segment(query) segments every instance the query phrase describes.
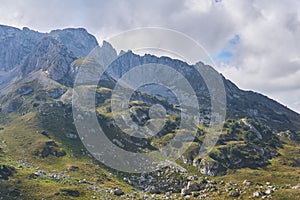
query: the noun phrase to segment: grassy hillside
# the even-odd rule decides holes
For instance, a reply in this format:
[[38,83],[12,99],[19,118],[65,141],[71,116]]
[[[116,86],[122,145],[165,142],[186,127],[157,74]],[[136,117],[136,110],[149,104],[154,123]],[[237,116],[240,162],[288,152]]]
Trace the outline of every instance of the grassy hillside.
[[[178,199],[189,197],[191,198],[232,199],[245,199],[254,198],[256,192],[260,198],[285,199],[299,199],[300,194],[299,189],[292,188],[300,183],[300,146],[297,132],[274,132],[254,119],[246,118],[236,120],[228,119],[225,123],[223,131],[217,144],[208,157],[200,160],[196,166],[194,162],[205,135],[205,125],[197,125],[198,131],[197,136],[193,142],[184,144],[190,147],[177,162],[187,171],[181,171],[171,166],[148,174],[130,174],[119,172],[109,169],[97,161],[86,151],[77,134],[73,121],[71,105],[48,96],[49,87],[47,91],[35,81],[21,87],[30,86],[35,91],[26,94],[13,92],[10,97],[4,100],[3,108],[16,99],[23,98],[21,105],[8,114],[0,114],[0,196],[6,199],[118,199],[124,199],[127,195],[128,199],[145,199],[149,197],[164,199],[169,196]],[[115,126],[107,122],[112,120],[109,97],[111,92],[110,88],[98,88],[97,93],[97,112],[100,123],[109,138],[117,137],[131,151],[151,151],[166,145],[177,134],[183,134],[178,128],[180,118],[176,113],[168,114],[165,129],[156,136],[144,139],[141,145],[136,146],[129,142],[130,138]],[[133,119],[140,123],[147,123],[148,117],[143,122],[139,118],[149,111],[149,103],[160,102],[157,98],[150,97],[145,94],[137,94],[147,99],[146,103],[134,99],[128,104],[134,114]],[[208,165],[217,163],[220,167],[216,168],[215,178],[204,174],[202,170]],[[167,105],[170,110],[175,109],[171,105]],[[122,190],[120,194],[116,189]],[[267,190],[271,190],[270,195]],[[133,142],[142,142],[137,140]]]

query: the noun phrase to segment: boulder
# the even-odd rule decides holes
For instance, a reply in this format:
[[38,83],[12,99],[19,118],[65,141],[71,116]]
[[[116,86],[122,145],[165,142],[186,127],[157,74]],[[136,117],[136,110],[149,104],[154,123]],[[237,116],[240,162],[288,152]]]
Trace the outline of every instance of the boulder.
[[265,191],[265,194],[269,195],[270,194],[274,192],[273,190],[269,189]]
[[67,91],[66,89],[58,88],[54,88],[52,89],[51,89],[47,91],[47,95],[49,98],[53,98],[56,99],[60,97]]
[[46,147],[47,146],[58,147],[58,145],[54,142],[56,141],[49,141],[45,142]]
[[78,137],[78,135],[73,133],[66,133],[65,136],[70,139],[77,139]]
[[187,189],[191,191],[201,191],[199,190],[203,189],[205,188],[201,188],[201,187],[198,183],[194,183],[188,182]]
[[45,131],[42,131],[41,134],[48,138],[50,138],[49,134]]
[[248,180],[244,180],[243,183],[243,185],[248,186],[253,186],[254,185],[253,182],[252,182]]
[[67,196],[78,197],[80,196],[80,194],[78,190],[68,189],[63,189],[60,191],[64,194],[63,195]]
[[253,193],[253,197],[260,197],[265,195],[266,194],[260,191],[258,191]]
[[240,193],[235,191],[231,191],[228,195],[230,197],[239,197],[240,195]]
[[52,155],[58,157],[62,157],[67,155],[65,151],[63,150],[59,150],[57,147],[53,146],[47,146],[47,145],[43,147],[42,151],[36,151],[34,154],[34,155],[39,156],[43,158],[45,158],[49,156],[50,155]]
[[300,189],[300,185],[295,185],[297,186],[293,186],[292,189]]
[[211,176],[215,176],[223,174],[227,173],[226,172],[226,168],[225,168],[219,163],[214,161],[210,161],[205,159],[202,159],[198,166],[200,170],[201,173],[207,175]]
[[188,189],[183,188],[181,191],[181,195],[184,196],[191,195],[191,191]]
[[70,168],[69,166],[67,170],[70,172],[74,172],[79,170],[79,167],[75,166],[70,166]]
[[121,189],[117,188],[113,190],[111,190],[111,193],[117,196],[122,196],[124,193]]

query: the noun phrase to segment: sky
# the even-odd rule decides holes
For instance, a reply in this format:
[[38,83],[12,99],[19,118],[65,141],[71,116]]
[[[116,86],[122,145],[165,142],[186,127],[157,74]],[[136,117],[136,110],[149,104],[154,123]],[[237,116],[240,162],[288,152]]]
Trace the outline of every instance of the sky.
[[243,89],[256,91],[264,94],[276,100],[294,110],[300,113],[300,1],[296,0],[199,0],[129,0],[125,1],[119,0],[25,0],[0,0],[0,23],[21,28],[26,27],[43,32],[48,32],[53,29],[59,29],[69,27],[83,27],[96,36],[99,41],[128,30],[143,27],[160,27],[175,30],[183,33],[192,38],[204,47],[214,60],[216,64],[216,69]]

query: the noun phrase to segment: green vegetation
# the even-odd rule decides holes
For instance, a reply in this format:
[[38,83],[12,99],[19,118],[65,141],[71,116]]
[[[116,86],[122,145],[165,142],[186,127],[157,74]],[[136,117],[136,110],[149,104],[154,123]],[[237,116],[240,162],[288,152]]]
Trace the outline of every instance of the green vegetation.
[[[109,191],[118,188],[128,194],[141,193],[139,185],[133,181],[130,185],[122,179],[138,176],[115,171],[107,168],[92,157],[81,142],[74,126],[71,105],[67,103],[58,104],[59,99],[49,97],[49,90],[55,89],[54,85],[46,89],[37,82],[33,81],[20,86],[26,88],[20,92],[16,90],[12,94],[2,98],[3,108],[11,105],[16,109],[8,114],[0,114],[0,142],[0,166],[11,170],[8,177],[9,180],[0,179],[0,193],[11,198],[16,198],[22,194],[25,199],[33,198],[38,199],[62,199],[121,198]],[[257,186],[268,181],[282,189],[272,193],[272,199],[295,199],[299,194],[299,190],[291,189],[287,185],[298,185],[300,178],[300,148],[298,140],[291,140],[297,136],[297,132],[278,133],[274,132],[268,127],[251,118],[242,119],[227,119],[218,143],[208,155],[196,165],[197,157],[206,133],[207,125],[195,124],[197,134],[194,140],[182,142],[173,145],[179,147],[187,147],[187,151],[175,162],[187,169],[187,173],[175,172],[168,174],[169,169],[165,169],[159,177],[155,172],[149,174],[157,180],[153,184],[159,185],[163,180],[168,179],[171,185],[175,183],[187,184],[186,177],[191,174],[204,179],[200,181],[212,179],[200,172],[210,164],[214,166],[215,174],[222,175],[212,178],[218,182],[233,182],[241,185],[245,179],[258,185],[245,189],[246,193],[240,195],[240,199],[247,199],[260,188]],[[146,152],[156,150],[169,144],[176,135],[184,139],[186,130],[179,130],[180,116],[175,107],[169,105],[165,102],[141,93],[137,94],[143,99],[147,99],[147,103],[134,99],[128,103],[133,121],[144,124],[149,123],[148,111],[152,103],[164,103],[169,109],[163,131],[152,137],[140,139],[127,135],[112,123],[112,116],[110,104],[111,89],[102,86],[96,90],[97,114],[100,125],[111,141],[116,138],[124,145],[124,149],[134,152]],[[212,189],[208,193],[214,199],[221,199],[228,198],[228,194],[225,190],[225,186],[220,184],[217,192]],[[18,102],[19,98],[23,99],[20,106],[15,106],[13,102]],[[167,191],[169,186],[166,184],[160,193]],[[142,121],[140,117],[147,115]],[[163,198],[158,194],[155,198]],[[31,87],[34,92],[29,92]]]

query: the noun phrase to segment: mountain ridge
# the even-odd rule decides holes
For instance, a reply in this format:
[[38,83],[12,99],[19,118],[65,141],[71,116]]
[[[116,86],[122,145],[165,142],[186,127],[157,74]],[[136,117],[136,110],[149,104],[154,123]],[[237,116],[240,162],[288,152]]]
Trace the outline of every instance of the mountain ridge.
[[[227,105],[227,116],[218,142],[207,156],[202,158],[198,157],[211,118],[209,91],[202,76],[198,74],[193,66],[182,61],[163,56],[159,57],[148,54],[142,56],[129,51],[118,54],[111,44],[104,42],[100,48],[95,38],[83,29],[71,29],[55,30],[47,34],[35,33],[29,37],[31,30],[27,28],[19,29],[0,26],[0,37],[4,38],[0,45],[7,45],[7,52],[0,50],[0,64],[4,62],[0,76],[0,173],[4,180],[0,177],[0,195],[7,199],[18,198],[24,194],[25,199],[31,197],[53,199],[76,198],[88,199],[95,198],[128,198],[139,199],[150,193],[161,200],[170,196],[178,199],[177,195],[195,197],[207,194],[210,198],[221,199],[238,196],[242,199],[252,198],[255,192],[261,192],[255,195],[269,197],[264,190],[271,189],[270,195],[290,194],[296,197],[299,192],[293,190],[291,185],[299,184],[300,150],[300,115],[268,97],[258,93],[239,89],[234,83],[222,76],[226,91]],[[72,94],[74,87],[74,81],[80,68],[95,64],[93,60],[86,56],[93,49],[104,55],[99,61],[108,67],[100,79],[98,87],[95,92],[95,112],[100,125],[114,145],[132,152],[146,152],[159,149],[169,143],[175,135],[186,136],[178,127],[180,120],[180,110],[174,94],[162,87],[149,86],[141,88],[134,93],[127,104],[133,121],[141,126],[151,122],[149,110],[152,105],[161,103],[166,109],[166,126],[156,136],[141,138],[126,135],[115,123],[111,107],[111,96],[118,79],[136,66],[147,64],[159,64],[169,66],[182,74],[190,82],[197,95],[199,104],[202,123],[196,124],[197,134],[193,140],[185,140],[177,143],[178,146],[188,146],[187,150],[176,162],[180,169],[170,165],[151,173],[131,174],[115,171],[97,161],[87,150],[81,141],[74,124],[72,108]],[[204,68],[211,67],[200,62],[196,65]],[[28,46],[23,41],[32,38],[32,43]],[[161,75],[172,83],[172,77]],[[1,29],[9,29],[8,33],[1,33]],[[274,181],[271,186],[264,181]],[[233,179],[239,184],[232,183]],[[30,188],[36,188],[33,192]]]
[[[68,28],[61,30],[54,30],[49,33],[44,34],[25,28],[22,30],[11,27],[5,26],[4,29],[14,30],[12,36],[15,37],[15,30],[19,34],[24,33],[24,35],[38,34],[38,41],[26,48],[31,50],[22,61],[16,61],[17,65],[9,68],[15,71],[15,77],[7,78],[5,76],[1,77],[4,80],[1,87],[11,84],[10,80],[18,77],[20,79],[33,71],[41,69],[47,73],[50,78],[66,86],[71,86],[74,81],[76,74],[76,68],[81,67],[71,64],[82,56],[87,56],[98,44],[94,36],[90,35],[84,28]],[[223,77],[227,96],[228,115],[231,117],[252,117],[261,118],[261,121],[269,121],[270,115],[278,116],[279,120],[273,120],[272,123],[279,130],[289,129],[284,124],[288,124],[289,128],[295,131],[300,130],[299,114],[284,106],[270,98],[252,91],[244,91],[240,89],[229,80]],[[195,79],[203,79],[199,76],[194,77],[192,66],[179,60],[175,60],[171,58],[163,56],[159,57],[147,54],[141,56],[129,51],[118,56],[113,47],[104,40],[102,47],[98,50],[105,52],[106,56],[104,63],[109,63],[109,60],[115,60],[108,69],[108,73],[116,79],[120,78],[124,73],[135,66],[147,63],[159,63],[167,65],[188,76],[188,80]],[[0,58],[6,56],[6,52],[0,52]],[[206,67],[201,61],[199,66]],[[202,81],[201,87],[206,84]],[[82,48],[84,43],[87,48]],[[8,52],[17,50],[14,49],[10,51],[8,47]],[[203,88],[198,91],[206,91]],[[276,123],[281,123],[281,125],[276,125]]]

